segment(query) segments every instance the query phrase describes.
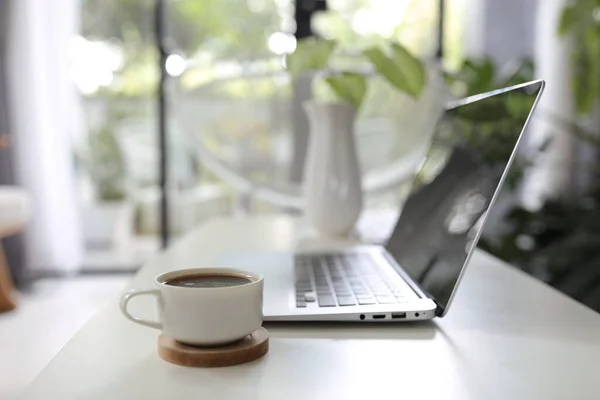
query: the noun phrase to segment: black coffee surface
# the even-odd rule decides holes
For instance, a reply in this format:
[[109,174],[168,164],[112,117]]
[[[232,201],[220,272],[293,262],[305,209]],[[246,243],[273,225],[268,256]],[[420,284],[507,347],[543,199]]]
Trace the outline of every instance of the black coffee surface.
[[192,275],[175,278],[164,283],[171,286],[198,288],[213,288],[237,286],[247,284],[252,282],[252,280],[243,276],[232,275],[204,274],[199,275]]

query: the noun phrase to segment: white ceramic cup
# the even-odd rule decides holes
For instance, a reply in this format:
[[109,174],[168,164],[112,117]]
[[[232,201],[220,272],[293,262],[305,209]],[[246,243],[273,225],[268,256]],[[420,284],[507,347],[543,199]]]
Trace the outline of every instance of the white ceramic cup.
[[[225,268],[199,268],[167,272],[155,277],[154,289],[134,290],[123,294],[120,303],[121,312],[133,322],[161,330],[167,335],[183,343],[200,346],[213,346],[234,342],[252,333],[262,325],[263,277],[251,272]],[[168,285],[167,282],[179,278],[200,275],[217,275],[240,276],[246,278],[251,282],[240,285],[223,287],[187,287]],[[156,297],[158,309],[159,321],[151,321],[136,317],[129,313],[127,306],[130,299],[141,295],[151,295]]]

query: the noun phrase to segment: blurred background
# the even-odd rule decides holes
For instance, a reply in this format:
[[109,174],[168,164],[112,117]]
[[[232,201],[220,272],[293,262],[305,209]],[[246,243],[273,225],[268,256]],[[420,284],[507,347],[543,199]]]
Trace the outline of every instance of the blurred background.
[[[308,94],[294,92],[280,56],[294,50],[298,36],[316,35],[338,39],[349,51],[344,62],[352,64],[352,51],[396,37],[422,58],[433,59],[439,50],[440,4],[437,0],[415,1],[310,1],[297,5],[291,0],[165,1],[161,8],[152,0],[62,1],[60,6],[39,1],[3,1],[3,15],[11,15],[3,26],[3,98],[8,111],[3,114],[12,145],[5,153],[10,155],[11,173],[3,173],[1,184],[17,183],[31,195],[32,216],[21,242],[23,254],[11,266],[15,280],[57,272],[136,270],[145,259],[161,248],[159,118],[160,53],[157,41],[157,23],[164,27],[163,43],[166,53],[165,122],[168,133],[168,231],[172,240],[207,219],[220,215],[291,211],[285,201],[253,195],[253,188],[266,184],[289,192],[302,177],[297,158],[307,134],[299,105]],[[380,169],[408,154],[422,139],[415,132],[417,127],[402,129],[410,116],[399,107],[380,107],[388,99],[385,86],[373,89],[359,122],[360,156],[364,173]],[[444,62],[456,69],[464,59],[464,27],[467,21],[465,0],[444,2]],[[380,203],[387,197],[396,200],[392,189],[373,200]]]
[[[600,192],[598,174],[598,93],[600,89],[600,2],[582,0],[166,0],[0,0],[0,226],[17,227],[0,235],[12,277],[22,292],[36,298],[45,277],[65,290],[85,280],[85,293],[121,288],[129,275],[162,247],[212,217],[264,213],[301,213],[296,200],[307,139],[307,124],[300,104],[311,96],[309,88],[292,85],[281,56],[294,51],[298,38],[315,35],[338,40],[348,52],[337,57],[341,65],[361,64],[356,52],[367,46],[397,39],[429,64],[444,71],[445,80],[432,83],[418,102],[393,94],[384,84],[373,83],[356,124],[356,137],[363,174],[375,184],[368,192],[358,234],[367,240],[380,240],[388,213],[400,207],[410,180],[388,179],[410,172],[410,161],[424,144],[431,126],[431,112],[444,91],[457,98],[537,78],[547,79],[547,89],[527,135],[521,156],[491,218],[479,246],[592,308],[600,311]],[[489,129],[511,129],[511,121],[492,122]],[[168,202],[161,201],[164,187]]]

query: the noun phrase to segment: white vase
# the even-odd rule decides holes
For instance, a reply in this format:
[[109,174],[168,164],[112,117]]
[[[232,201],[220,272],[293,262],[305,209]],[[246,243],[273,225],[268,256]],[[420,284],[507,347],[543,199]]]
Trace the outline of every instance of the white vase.
[[355,224],[360,214],[362,207],[361,175],[355,148],[354,131],[354,124],[356,112],[354,107],[344,104],[322,104],[312,101],[303,104],[308,117],[310,130],[309,144],[304,169],[303,189],[305,218],[321,234],[327,236],[342,236],[348,234]]

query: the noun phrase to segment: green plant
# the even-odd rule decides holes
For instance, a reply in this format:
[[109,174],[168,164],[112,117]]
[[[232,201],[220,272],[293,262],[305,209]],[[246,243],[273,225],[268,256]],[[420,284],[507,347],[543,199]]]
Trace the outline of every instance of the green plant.
[[103,201],[119,201],[125,199],[126,195],[125,190],[125,170],[124,161],[118,145],[114,136],[114,124],[110,121],[91,132],[87,145],[83,151],[79,154],[79,160],[80,164],[89,175],[95,186],[98,198]]
[[[484,235],[479,243],[479,247],[546,282],[565,293],[600,311],[600,199],[600,173],[596,173],[594,186],[583,196],[570,201],[549,200],[538,210],[532,211],[519,206],[511,208],[504,217],[504,228],[493,236]],[[470,140],[481,140],[485,156],[493,159],[497,157],[507,158],[507,152],[512,152],[512,143],[503,139],[506,133],[519,130],[532,105],[518,102],[498,102],[474,114],[460,115],[467,123],[472,122],[477,124],[476,136],[468,129],[459,129]],[[466,60],[458,71],[447,75],[448,84],[457,97],[472,95],[527,81],[533,79],[534,65],[530,60],[523,60],[511,71],[501,74],[490,59]],[[598,135],[585,129],[575,122],[562,119],[546,110],[537,109],[537,117],[552,120],[556,134],[569,133],[600,149]],[[534,162],[534,158],[546,148],[544,144],[536,152],[518,160],[509,171],[508,190],[517,186],[523,176],[524,171]]]
[[[329,66],[330,58],[338,46],[335,41],[316,38],[306,38],[298,42],[296,50],[287,57],[287,67],[293,80],[295,80],[305,71],[316,71],[323,70],[323,80],[328,87],[335,100],[348,103],[358,109],[364,99],[367,89],[367,80],[365,74],[351,71],[336,71]],[[420,96],[425,86],[426,80],[426,72],[422,61],[415,57],[404,47],[397,43],[390,43],[387,49],[373,47],[363,50],[362,55],[378,74],[394,88],[415,98]]]
[[520,84],[534,79],[534,69],[533,60],[529,58],[524,58],[514,63],[511,69],[500,72],[490,57],[483,57],[479,59],[465,59],[457,71],[446,73],[446,80],[449,85],[452,92],[458,97],[464,97],[478,94],[509,86]]
[[600,92],[600,0],[572,0],[563,9],[558,28],[558,35],[572,38],[571,49],[574,72],[571,78],[574,98],[577,110],[581,114],[589,114],[596,106]]
[[547,201],[538,211],[532,211],[519,207],[513,208],[505,218],[510,228],[495,242],[483,240],[480,244],[481,248],[496,255],[527,272],[543,280],[563,292],[595,309],[600,311],[600,299],[594,294],[600,285],[600,187],[596,186],[588,195],[570,202],[554,200]]
[[[456,115],[452,117],[453,124],[460,124],[459,129],[452,129],[453,133],[460,132],[462,139],[468,141],[471,147],[478,148],[483,157],[490,161],[508,159],[513,150],[514,142],[508,139],[521,130],[530,112],[534,99],[518,95],[498,96],[488,99],[485,104],[476,108],[459,108]],[[501,73],[490,58],[464,60],[458,70],[445,75],[446,81],[453,95],[458,98],[475,95],[533,80],[533,62],[527,58],[523,59],[516,63],[512,69]],[[516,188],[523,176],[524,170],[531,160],[521,157],[515,160],[507,178],[507,187],[512,190]]]

